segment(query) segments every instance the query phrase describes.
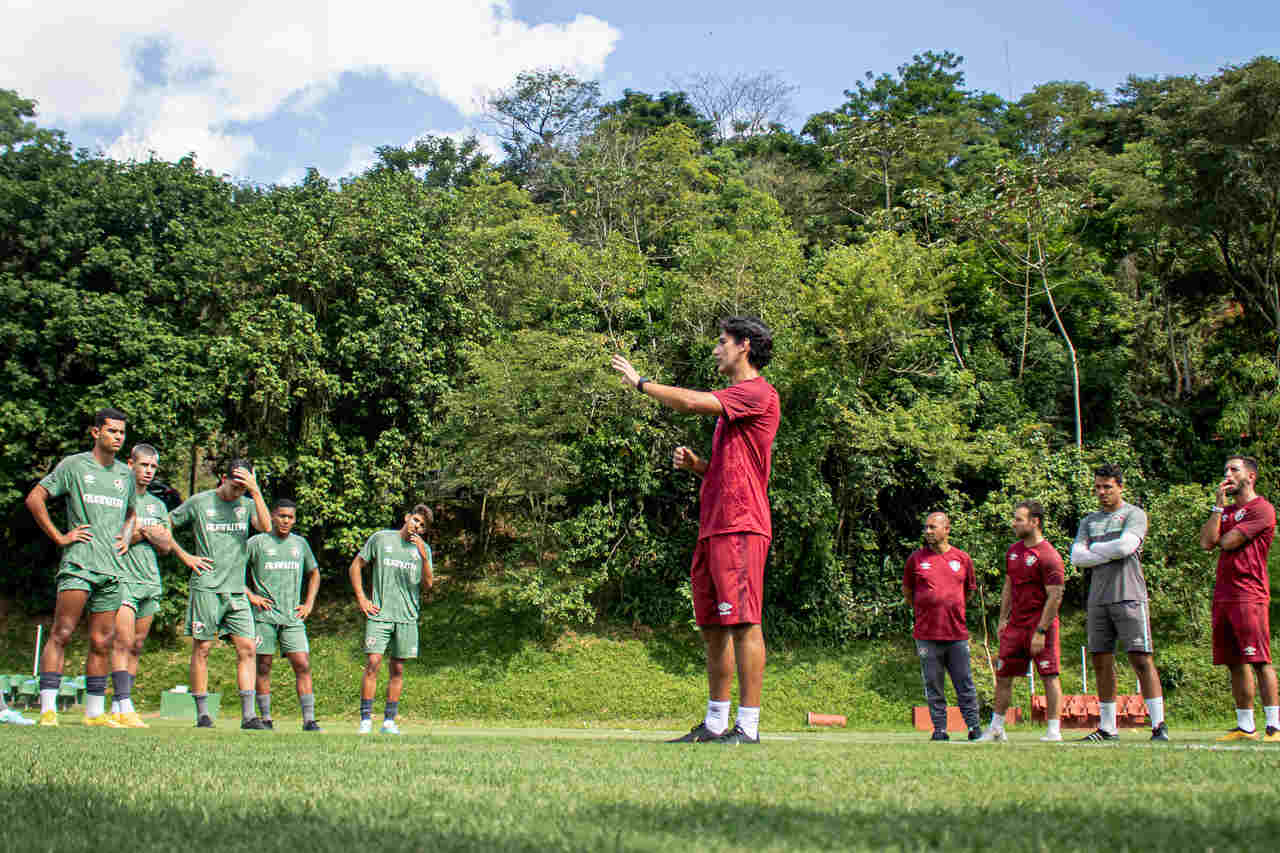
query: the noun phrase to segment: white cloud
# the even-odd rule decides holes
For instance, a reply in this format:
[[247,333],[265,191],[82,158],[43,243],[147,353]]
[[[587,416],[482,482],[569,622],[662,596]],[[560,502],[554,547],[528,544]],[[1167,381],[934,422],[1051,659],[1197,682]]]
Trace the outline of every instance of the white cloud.
[[[53,4],[31,0],[7,0],[4,39],[0,40],[0,78],[24,96],[37,98],[45,122],[72,124],[84,121],[125,120],[125,132],[107,148],[110,153],[155,151],[160,157],[175,158],[195,149],[204,166],[232,172],[254,151],[253,139],[229,126],[264,119],[287,105],[304,110],[332,89],[343,72],[381,72],[449,102],[465,115],[473,114],[478,97],[511,81],[521,69],[564,66],[584,75],[599,74],[621,34],[596,16],[579,15],[568,23],[531,25],[516,18],[510,0],[277,0],[271,3],[231,0],[218,4],[188,0],[120,0],[112,4],[74,0]],[[149,85],[138,68],[137,51],[153,42],[167,46],[164,83]]]

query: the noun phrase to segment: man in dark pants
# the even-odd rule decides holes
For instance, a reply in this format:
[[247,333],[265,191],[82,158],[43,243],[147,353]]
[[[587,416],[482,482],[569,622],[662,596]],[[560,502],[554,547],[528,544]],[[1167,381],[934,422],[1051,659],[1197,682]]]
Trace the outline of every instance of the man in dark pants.
[[981,736],[977,695],[971,673],[965,610],[966,597],[977,587],[973,564],[969,554],[949,544],[950,523],[946,513],[935,512],[926,517],[924,533],[925,546],[911,554],[906,562],[903,579],[903,592],[915,615],[914,637],[921,664],[922,676],[933,729],[932,741],[948,741],[945,677],[949,672],[971,741]]

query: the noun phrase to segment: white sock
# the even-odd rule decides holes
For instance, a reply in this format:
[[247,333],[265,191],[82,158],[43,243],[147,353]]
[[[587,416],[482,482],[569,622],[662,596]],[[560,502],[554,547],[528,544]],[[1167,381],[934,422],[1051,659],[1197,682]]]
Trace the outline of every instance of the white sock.
[[1254,718],[1254,710],[1251,708],[1247,709],[1236,709],[1237,722],[1237,726],[1241,729],[1248,732],[1252,732],[1256,730]]
[[119,713],[134,713],[136,710],[131,698],[123,699],[119,704],[120,708]]
[[1100,702],[1100,721],[1099,728],[1109,733],[1114,734],[1118,732],[1116,721],[1117,711],[1117,702]]
[[704,719],[704,726],[709,730],[716,733],[723,733],[728,727],[730,707],[730,701],[723,701],[709,700],[706,715]]
[[121,712],[121,703],[113,698],[110,707],[110,713],[113,715],[117,714]]
[[992,731],[1003,731],[1005,727],[1005,715],[1002,713],[997,713],[993,712],[990,727]]
[[739,706],[736,721],[737,725],[742,729],[745,734],[754,739],[758,738],[759,726],[760,708]]
[[1150,720],[1151,727],[1156,729],[1164,720],[1163,696],[1144,700]]
[[1060,725],[1060,719],[1052,719],[1047,721],[1047,734],[1052,736],[1061,734]]
[[1273,728],[1280,728],[1280,706],[1264,706],[1264,710],[1266,725]]
[[41,712],[44,713],[51,711],[56,711],[56,704],[58,689],[40,689]]
[[90,694],[86,696],[85,709],[85,716],[89,718],[95,718],[102,715],[105,709],[105,695],[96,695]]

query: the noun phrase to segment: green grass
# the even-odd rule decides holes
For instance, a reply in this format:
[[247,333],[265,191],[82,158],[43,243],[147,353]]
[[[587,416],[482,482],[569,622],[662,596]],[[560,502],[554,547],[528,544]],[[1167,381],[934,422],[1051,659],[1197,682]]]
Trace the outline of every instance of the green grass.
[[[531,619],[507,612],[481,589],[454,587],[439,592],[423,609],[420,658],[408,664],[401,714],[408,719],[501,725],[616,726],[686,729],[703,710],[706,689],[701,645],[693,629],[682,627],[659,629],[620,627],[546,637]],[[911,706],[924,703],[918,665],[909,635],[881,642],[857,641],[836,649],[771,643],[762,712],[767,730],[803,730],[806,711],[845,714],[852,728],[889,731],[909,727]],[[321,720],[355,719],[362,662],[363,619],[348,600],[323,598],[309,625],[317,705]],[[1209,666],[1209,648],[1171,644],[1157,647],[1157,663],[1163,670],[1171,725],[1226,728],[1233,724],[1226,670]],[[189,644],[172,636],[153,638],[144,656],[134,696],[142,712],[157,710],[161,691],[188,682]],[[36,618],[11,615],[0,628],[0,671],[29,673]],[[1080,693],[1079,648],[1083,641],[1083,615],[1075,611],[1064,616],[1064,690]],[[210,658],[210,687],[223,693],[224,707],[235,707],[234,653],[219,643]],[[293,678],[286,661],[276,660],[273,714],[297,718]],[[993,683],[980,635],[972,643],[974,674],[982,700],[990,700]],[[85,639],[81,628],[67,657],[67,675],[83,672]],[[1133,679],[1123,658],[1119,659],[1121,692],[1133,692]],[[1019,679],[1014,702],[1030,707],[1026,682]],[[379,686],[379,707],[385,690],[385,667]]]
[[206,732],[172,724],[143,731],[102,731],[66,724],[57,729],[3,727],[7,770],[0,775],[0,801],[6,804],[5,849],[68,853],[124,844],[131,851],[194,849],[344,851],[458,850],[573,851],[770,850],[1261,850],[1280,834],[1278,745],[1212,749],[1183,731],[1175,744],[1152,746],[1142,735],[1126,735],[1121,746],[1046,745],[1021,732],[1010,745],[930,744],[918,735],[823,733],[768,737],[759,748],[656,744],[654,733],[484,732],[410,724],[404,737],[354,736],[344,723],[321,735],[241,732],[228,725]]

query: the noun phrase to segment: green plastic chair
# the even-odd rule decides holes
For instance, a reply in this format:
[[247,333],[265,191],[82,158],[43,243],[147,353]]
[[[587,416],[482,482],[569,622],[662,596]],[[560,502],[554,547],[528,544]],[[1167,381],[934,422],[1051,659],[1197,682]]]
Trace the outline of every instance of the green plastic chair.
[[28,679],[23,679],[17,690],[17,696],[23,699],[27,708],[30,708],[33,702],[38,699],[38,681],[32,677]]

